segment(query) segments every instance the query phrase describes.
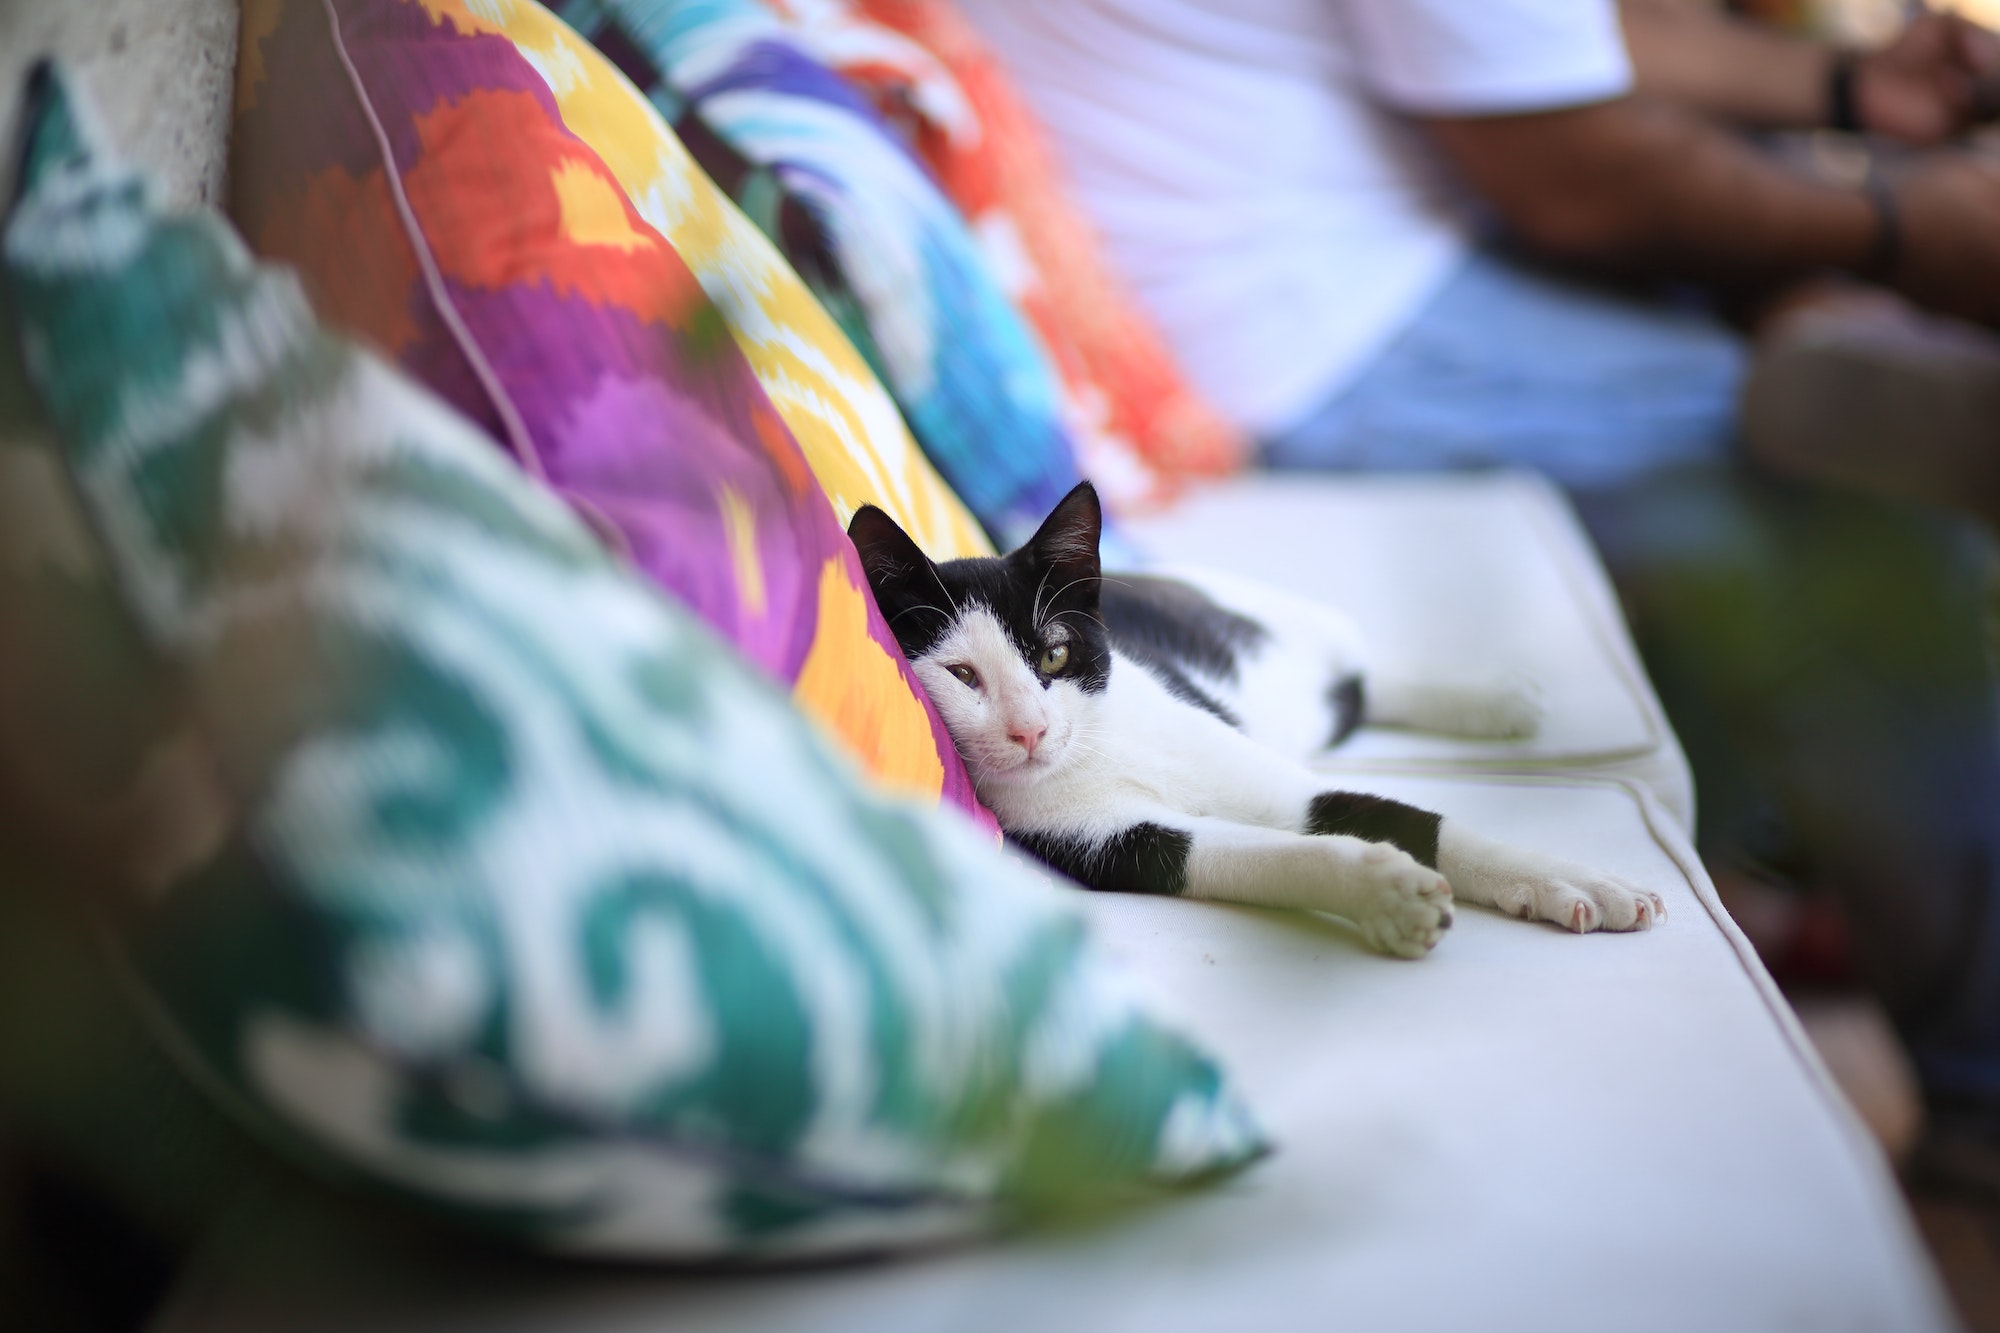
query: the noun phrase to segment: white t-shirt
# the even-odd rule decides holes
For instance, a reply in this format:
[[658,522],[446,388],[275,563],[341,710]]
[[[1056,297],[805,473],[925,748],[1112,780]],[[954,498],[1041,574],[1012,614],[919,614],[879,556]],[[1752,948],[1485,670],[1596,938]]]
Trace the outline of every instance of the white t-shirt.
[[1119,269],[1163,328],[1191,379],[1240,424],[1262,434],[1290,427],[1341,388],[1410,317],[1453,267],[1468,243],[1461,208],[1416,130],[1395,113],[1484,114],[1551,109],[1609,99],[1630,88],[1631,73],[1612,0],[959,0],[960,8],[992,44],[1049,133]]

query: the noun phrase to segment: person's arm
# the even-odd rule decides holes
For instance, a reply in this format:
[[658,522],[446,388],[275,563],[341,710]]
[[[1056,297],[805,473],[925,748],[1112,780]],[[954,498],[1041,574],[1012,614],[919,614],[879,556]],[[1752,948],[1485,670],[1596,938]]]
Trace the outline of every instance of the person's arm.
[[1626,97],[1590,106],[1538,114],[1420,119],[1459,175],[1527,247],[1561,262],[1599,269],[1718,282],[1774,283],[1834,269],[1889,282],[1920,302],[1967,316],[2000,323],[2000,167],[1962,153],[1929,154],[1893,183],[1901,253],[1891,272],[1876,272],[1882,242],[1880,213],[1865,192],[1811,180],[1771,162],[1710,121],[1644,97]]
[[1620,19],[1638,90],[1684,108],[1747,127],[1804,128],[1824,124],[1833,49],[1687,0],[1620,0]]
[[[1754,128],[1817,128],[1829,124],[1831,75],[1838,53],[1830,46],[1790,35],[1689,0],[1620,0],[1620,18],[1640,92],[1732,124]],[[1862,129],[1915,144],[1934,144],[1966,129],[1977,107],[1976,84],[2000,67],[2000,40],[1956,15],[1927,12],[1916,17],[1890,46],[1850,57],[1852,109]]]

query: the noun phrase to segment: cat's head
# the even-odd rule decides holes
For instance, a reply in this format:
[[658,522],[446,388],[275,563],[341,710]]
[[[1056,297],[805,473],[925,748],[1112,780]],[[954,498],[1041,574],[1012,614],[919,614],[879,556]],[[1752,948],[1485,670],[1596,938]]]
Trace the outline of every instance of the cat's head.
[[1101,508],[1095,489],[1086,481],[1069,492],[1026,544],[1005,556],[932,562],[886,512],[868,505],[856,512],[848,527],[879,605],[980,787],[1038,781],[1085,752],[1111,666],[1110,640],[1099,617]]

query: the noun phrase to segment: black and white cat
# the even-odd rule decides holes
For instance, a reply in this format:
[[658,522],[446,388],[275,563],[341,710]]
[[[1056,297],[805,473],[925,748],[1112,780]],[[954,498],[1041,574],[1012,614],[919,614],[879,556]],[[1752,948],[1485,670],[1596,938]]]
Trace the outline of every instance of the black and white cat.
[[1325,911],[1351,920],[1380,951],[1421,957],[1452,922],[1452,897],[1580,931],[1645,929],[1665,916],[1660,898],[1602,872],[1488,839],[1436,814],[1373,795],[1334,790],[1301,761],[1365,722],[1489,736],[1531,731],[1539,715],[1521,688],[1399,683],[1363,673],[1354,629],[1327,608],[1243,581],[1100,574],[1100,501],[1087,482],[1065,497],[1027,544],[1006,556],[933,563],[885,512],[865,505],[848,526],[880,606],[965,760],[980,796],[1015,843],[1087,886]]

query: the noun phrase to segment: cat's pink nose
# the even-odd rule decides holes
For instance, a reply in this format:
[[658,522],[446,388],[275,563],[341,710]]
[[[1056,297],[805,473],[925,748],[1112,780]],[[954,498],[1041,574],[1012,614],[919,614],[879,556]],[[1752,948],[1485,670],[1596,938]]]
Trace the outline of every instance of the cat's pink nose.
[[1009,730],[1009,739],[1024,748],[1027,759],[1032,757],[1037,746],[1047,732],[1047,724],[1024,724]]

